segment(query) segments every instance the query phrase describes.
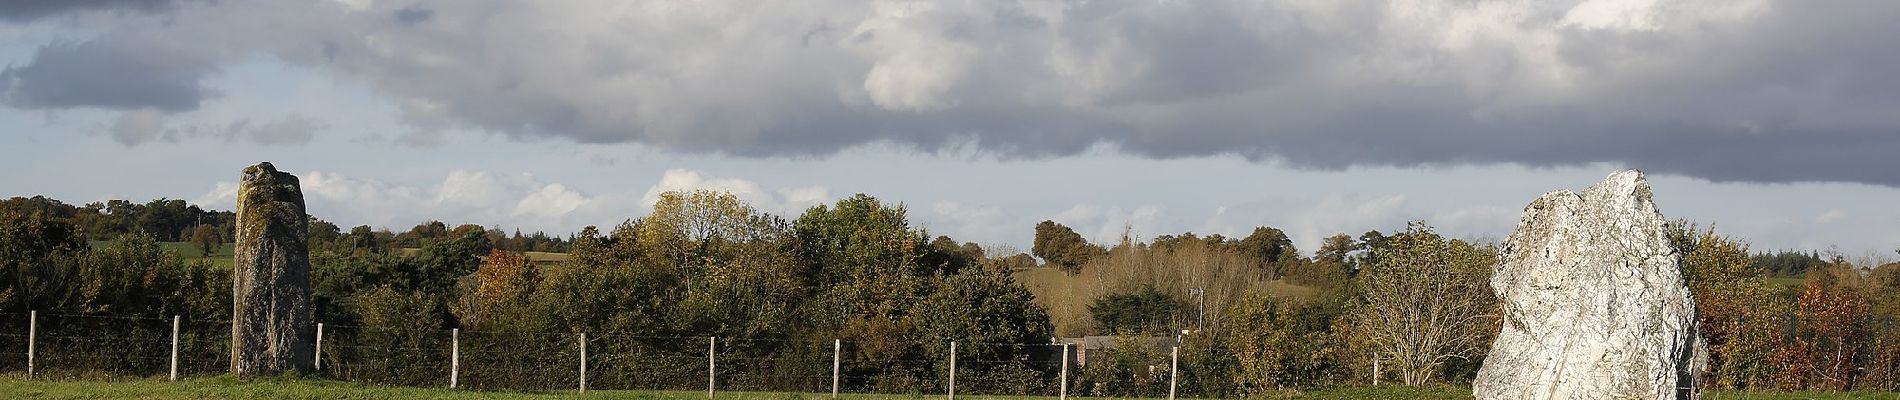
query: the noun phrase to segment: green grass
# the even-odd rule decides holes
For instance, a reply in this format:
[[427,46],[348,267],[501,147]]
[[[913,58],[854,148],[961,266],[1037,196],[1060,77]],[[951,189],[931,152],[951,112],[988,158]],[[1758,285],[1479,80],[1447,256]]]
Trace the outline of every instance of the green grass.
[[[0,377],[0,398],[11,399],[224,399],[241,398],[302,399],[696,399],[704,399],[703,391],[646,391],[596,390],[581,394],[574,391],[553,391],[531,392],[457,390],[442,388],[386,387],[320,379],[292,379],[282,378],[239,380],[226,376],[193,378],[178,382],[159,380],[130,380],[113,382],[24,380],[17,373]],[[1471,399],[1469,388],[1453,386],[1421,387],[1386,386],[1351,386],[1307,391],[1286,391],[1261,394],[1257,398],[1331,400],[1362,399]],[[1705,393],[1704,399],[1713,400],[1893,399],[1900,398],[1900,393],[1744,392],[1718,392]],[[762,400],[828,399],[830,394],[766,392],[719,392],[717,399]],[[941,395],[906,395],[844,394],[840,398],[858,400],[885,399],[938,399]],[[970,399],[1052,399],[1043,397],[964,395]]]
[[[234,243],[223,243],[209,255],[203,253],[197,245],[186,242],[160,242],[159,246],[163,249],[177,254],[180,259],[188,263],[203,261],[208,261],[215,267],[230,268],[234,265]],[[99,248],[112,245],[115,241],[107,240],[97,240],[88,242],[92,248]]]
[[1783,286],[1801,287],[1805,285],[1805,278],[1801,277],[1768,277],[1767,280],[1771,283]]

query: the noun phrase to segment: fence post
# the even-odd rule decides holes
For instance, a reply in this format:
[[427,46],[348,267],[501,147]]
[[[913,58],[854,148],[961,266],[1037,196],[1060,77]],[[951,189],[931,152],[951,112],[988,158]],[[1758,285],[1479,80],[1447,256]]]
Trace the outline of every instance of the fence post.
[[180,316],[174,315],[171,334],[170,369],[170,375],[169,377],[171,381],[176,381],[178,377],[178,346],[180,322]]
[[586,333],[579,333],[580,362],[579,375],[579,391],[584,394],[587,389],[587,344]]
[[1061,343],[1062,349],[1061,371],[1059,376],[1060,384],[1059,400],[1066,400],[1068,385],[1068,372],[1070,360],[1070,343]]
[[324,327],[324,323],[318,322],[316,325],[315,352],[313,359],[315,371],[322,371],[322,359],[323,355],[322,348]]
[[713,399],[715,395],[716,369],[716,336],[709,336],[708,345],[708,384],[707,391],[708,399]]
[[1372,353],[1373,363],[1373,370],[1372,383],[1375,387],[1379,384],[1380,372],[1380,363],[1381,361],[1377,352]]
[[955,400],[956,376],[956,363],[957,359],[956,354],[956,350],[957,346],[955,341],[950,341],[949,363],[948,396],[949,400]]
[[449,385],[451,389],[457,388],[459,375],[459,328],[452,328],[451,332],[452,336],[451,347],[451,373]]
[[37,319],[37,310],[31,310],[29,318],[29,330],[27,350],[27,375],[30,379],[35,376],[36,358]]
[[1178,376],[1178,351],[1180,346],[1178,345],[1171,347],[1171,359],[1169,389],[1169,400],[1174,400],[1176,397],[1176,391]]
[[839,393],[841,358],[841,339],[834,339],[834,360],[832,382],[832,398],[837,398]]

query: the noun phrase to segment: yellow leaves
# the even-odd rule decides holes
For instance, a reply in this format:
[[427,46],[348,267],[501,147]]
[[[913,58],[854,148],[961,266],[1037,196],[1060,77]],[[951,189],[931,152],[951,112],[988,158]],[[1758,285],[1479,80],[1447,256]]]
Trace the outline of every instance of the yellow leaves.
[[472,327],[481,327],[501,305],[513,301],[525,301],[533,285],[532,266],[524,257],[499,250],[491,250],[491,252],[478,268],[473,277],[473,288],[463,294],[463,298],[454,307],[466,325]]

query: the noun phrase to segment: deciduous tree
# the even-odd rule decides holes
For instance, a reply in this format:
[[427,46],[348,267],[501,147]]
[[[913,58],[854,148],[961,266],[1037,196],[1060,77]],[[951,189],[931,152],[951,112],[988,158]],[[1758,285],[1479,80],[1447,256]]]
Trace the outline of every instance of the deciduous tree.
[[1352,329],[1367,346],[1392,362],[1389,367],[1408,385],[1426,384],[1438,378],[1441,366],[1452,360],[1470,361],[1482,355],[1496,331],[1495,301],[1486,283],[1497,257],[1492,249],[1477,247],[1463,241],[1444,238],[1421,222],[1415,222],[1405,231],[1381,239],[1385,245],[1372,247],[1374,254],[1358,275],[1361,298],[1352,313]]

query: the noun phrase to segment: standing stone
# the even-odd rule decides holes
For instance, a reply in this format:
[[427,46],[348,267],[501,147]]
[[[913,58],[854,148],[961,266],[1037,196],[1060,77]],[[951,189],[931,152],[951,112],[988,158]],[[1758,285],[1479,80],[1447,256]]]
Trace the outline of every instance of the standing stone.
[[268,162],[243,169],[238,195],[235,260],[233,271],[234,314],[232,324],[231,371],[241,377],[276,375],[288,371],[308,372],[313,357],[309,268],[305,206],[298,179],[290,174],[278,171]]
[[1650,186],[1638,170],[1619,171],[1579,194],[1561,190],[1541,196],[1526,208],[1517,229],[1504,243],[1491,285],[1501,303],[1503,327],[1473,384],[1476,399],[1698,399],[1698,381],[1707,364],[1706,346],[1700,333],[1694,303],[1679,269],[1680,258],[1666,237],[1666,220],[1654,205]]

